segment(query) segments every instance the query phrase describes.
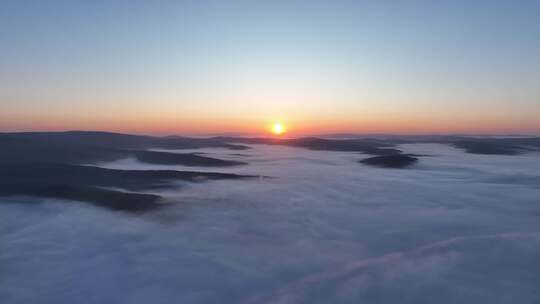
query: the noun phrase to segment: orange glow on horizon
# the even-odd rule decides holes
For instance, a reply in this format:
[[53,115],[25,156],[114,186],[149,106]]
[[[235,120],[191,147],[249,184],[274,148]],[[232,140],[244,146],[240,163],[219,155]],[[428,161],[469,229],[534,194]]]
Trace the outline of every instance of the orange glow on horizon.
[[265,136],[270,133],[276,136],[285,134],[289,137],[297,137],[337,133],[376,134],[394,134],[398,135],[419,134],[540,134],[540,124],[522,122],[518,124],[513,120],[502,117],[494,117],[481,119],[462,119],[458,121],[441,117],[437,119],[429,117],[386,116],[382,117],[374,115],[367,117],[325,117],[315,116],[302,118],[294,117],[287,117],[286,122],[272,118],[257,116],[247,117],[234,117],[227,119],[216,117],[180,117],[173,115],[128,115],[109,117],[87,116],[83,114],[68,117],[61,115],[52,115],[48,117],[6,117],[0,120],[0,131],[6,132],[17,131],[64,131],[71,130],[106,131],[138,134],[161,135],[217,135],[225,133],[234,134],[243,134],[251,136]]

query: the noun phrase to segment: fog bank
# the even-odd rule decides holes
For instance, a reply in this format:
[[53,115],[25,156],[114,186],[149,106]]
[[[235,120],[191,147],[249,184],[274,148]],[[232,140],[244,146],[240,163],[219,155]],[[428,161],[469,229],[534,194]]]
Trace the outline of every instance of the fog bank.
[[[239,153],[223,148],[183,149],[182,153],[203,152],[209,157],[250,163],[244,166],[220,168],[219,172],[259,175],[260,179],[211,181],[203,183],[178,182],[179,188],[153,191],[167,198],[168,207],[140,215],[112,211],[87,204],[18,197],[0,199],[0,303],[334,303],[534,303],[540,301],[540,157],[537,153],[509,156],[467,154],[460,150],[439,144],[410,144],[399,146],[405,153],[420,154],[419,162],[405,169],[383,169],[363,165],[357,162],[370,156],[361,153],[316,151],[280,146],[255,145]],[[193,167],[145,164],[132,158],[99,165],[106,168],[195,170]],[[217,171],[213,168],[194,168],[200,171]]]

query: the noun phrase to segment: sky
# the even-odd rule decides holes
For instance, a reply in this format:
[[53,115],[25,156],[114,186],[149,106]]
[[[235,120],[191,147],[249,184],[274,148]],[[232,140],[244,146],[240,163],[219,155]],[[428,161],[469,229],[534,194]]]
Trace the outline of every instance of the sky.
[[540,1],[191,1],[7,1],[0,2],[0,131],[61,130],[102,130],[150,134],[262,133],[274,122],[281,121],[292,134],[349,133],[379,133],[412,134],[437,133],[540,134]]

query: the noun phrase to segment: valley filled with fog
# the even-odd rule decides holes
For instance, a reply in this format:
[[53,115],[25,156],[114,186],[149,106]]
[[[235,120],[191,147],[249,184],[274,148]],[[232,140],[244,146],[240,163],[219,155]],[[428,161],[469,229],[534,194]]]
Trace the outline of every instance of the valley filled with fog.
[[540,154],[536,152],[513,155],[491,155],[469,154],[448,144],[399,144],[399,150],[419,157],[416,164],[400,170],[367,166],[357,162],[370,156],[355,152],[318,151],[285,146],[250,144],[251,149],[236,151],[225,148],[204,148],[189,150],[155,150],[170,152],[196,152],[200,155],[248,164],[221,168],[148,164],[131,158],[99,163],[99,167],[115,169],[202,171],[255,175],[250,179],[197,182],[175,181],[175,187],[149,191],[164,197],[164,207],[142,213],[115,211],[87,204],[53,199],[18,196],[0,197],[0,303],[171,303],[171,298],[176,303],[538,303],[540,299]]

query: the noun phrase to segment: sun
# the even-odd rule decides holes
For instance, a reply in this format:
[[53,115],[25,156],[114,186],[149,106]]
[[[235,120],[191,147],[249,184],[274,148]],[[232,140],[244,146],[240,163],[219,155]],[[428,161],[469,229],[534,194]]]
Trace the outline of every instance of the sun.
[[280,122],[274,122],[271,128],[271,132],[276,135],[280,135],[286,132],[286,129],[284,125]]

